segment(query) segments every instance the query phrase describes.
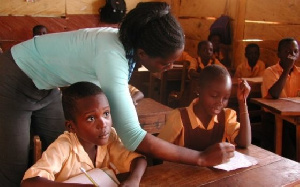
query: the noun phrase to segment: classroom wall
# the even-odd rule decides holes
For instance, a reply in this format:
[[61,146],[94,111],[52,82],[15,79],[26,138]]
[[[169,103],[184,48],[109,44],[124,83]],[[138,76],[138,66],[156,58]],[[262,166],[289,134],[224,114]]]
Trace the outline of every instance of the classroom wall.
[[[186,38],[186,49],[192,56],[196,57],[197,43],[201,40],[207,39],[209,33],[209,29],[214,20],[223,14],[231,16],[231,27],[233,40],[230,54],[233,61],[233,67],[236,67],[244,58],[244,48],[249,42],[242,40],[251,39],[258,39],[262,41],[257,42],[261,48],[261,59],[265,61],[268,66],[277,62],[277,47],[278,41],[284,37],[292,36],[299,40],[300,28],[300,0],[217,0],[213,1],[209,0],[165,0],[172,6],[172,11],[176,16],[184,29]],[[37,24],[42,24],[47,26],[50,32],[62,32],[87,27],[94,27],[101,26],[98,15],[98,9],[105,5],[105,0],[21,0],[0,0],[0,44],[5,50],[15,44],[28,39],[32,37],[31,32],[32,27]],[[125,0],[129,11],[139,2],[152,1],[150,0]]]
[[200,40],[206,39],[209,33],[209,29],[215,18],[217,18],[223,14],[231,16],[232,35],[233,41],[231,47],[231,55],[233,62],[233,67],[236,67],[244,58],[244,48],[249,42],[242,40],[258,39],[262,41],[256,42],[261,48],[261,59],[264,60],[267,66],[273,65],[278,61],[277,52],[278,41],[285,37],[294,37],[299,40],[300,28],[300,0],[217,0],[213,1],[207,0],[172,0],[178,2],[177,13],[180,22],[185,30],[186,38],[186,49],[192,56],[196,56],[197,44]]
[[[25,0],[0,0],[0,45],[4,51],[16,44],[26,40],[32,38],[32,29],[35,25],[40,24],[44,25],[49,29],[49,33],[61,32],[90,27],[98,27],[104,24],[100,22],[98,10],[105,5],[105,0],[28,0],[29,2]],[[127,9],[130,10],[135,7],[138,2],[144,2],[152,0],[125,0],[127,5]],[[168,3],[172,2],[169,0]]]

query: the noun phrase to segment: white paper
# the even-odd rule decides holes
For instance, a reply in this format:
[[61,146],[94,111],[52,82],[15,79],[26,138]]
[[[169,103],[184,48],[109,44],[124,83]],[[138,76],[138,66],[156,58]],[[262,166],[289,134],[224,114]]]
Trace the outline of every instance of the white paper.
[[[94,168],[94,169],[87,171],[87,172],[99,186],[112,187],[116,187],[119,185],[110,178],[112,177],[119,183],[116,178],[116,177],[113,172],[108,172],[111,170],[106,170],[105,172],[102,170],[98,168]],[[92,184],[92,183],[83,173],[81,174],[64,181],[64,183],[75,183],[88,184]]]
[[254,158],[243,154],[236,151],[234,153],[234,157],[230,159],[230,161],[226,163],[215,166],[213,167],[215,168],[225,170],[227,171],[234,170],[239,168],[243,168],[252,166],[257,164],[257,160]]

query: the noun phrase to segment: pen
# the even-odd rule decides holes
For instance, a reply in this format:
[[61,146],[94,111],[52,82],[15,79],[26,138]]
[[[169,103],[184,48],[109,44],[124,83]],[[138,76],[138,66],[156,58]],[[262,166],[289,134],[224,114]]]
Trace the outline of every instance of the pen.
[[85,170],[84,168],[80,167],[80,169],[85,175],[94,185],[94,186],[99,187],[99,186],[93,179],[89,174],[88,176],[88,174]]

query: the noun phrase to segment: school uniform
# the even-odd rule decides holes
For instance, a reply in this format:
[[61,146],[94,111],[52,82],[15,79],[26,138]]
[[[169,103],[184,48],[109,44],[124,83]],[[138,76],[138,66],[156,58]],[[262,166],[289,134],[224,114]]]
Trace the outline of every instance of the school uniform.
[[256,64],[252,69],[250,66],[248,62],[248,60],[246,60],[237,67],[234,77],[241,78],[255,77],[259,77],[263,76],[263,75],[265,68],[265,63],[259,59]]
[[187,52],[183,51],[182,54],[176,61],[187,61],[191,63],[189,64],[193,63],[197,63],[195,58],[191,57]]
[[239,132],[240,127],[240,123],[236,121],[237,116],[235,111],[228,108],[224,108],[222,112],[218,115],[214,116],[206,128],[200,120],[196,115],[193,110],[194,105],[199,102],[199,98],[195,98],[189,106],[184,108],[176,109],[169,114],[167,118],[166,124],[158,136],[160,138],[165,140],[169,142],[180,146],[184,146],[192,149],[201,151],[205,149],[209,146],[219,142],[223,142],[227,141],[230,143],[235,144],[234,141]]
[[112,169],[116,174],[120,172],[121,173],[128,172],[130,169],[131,161],[138,157],[143,157],[140,154],[133,152],[128,151],[123,145],[114,128],[112,127],[108,143],[105,145],[97,147],[97,150],[95,166],[90,158],[79,141],[77,137],[74,133],[65,132],[63,135],[59,136],[55,142],[53,142],[43,154],[41,159],[36,162],[32,167],[27,170],[24,176],[23,180],[37,176],[45,178],[49,180],[61,182],[66,180],[77,175],[81,174],[80,166],[81,167],[88,171],[94,168],[101,168]]
[[[294,97],[299,96],[300,88],[300,67],[298,67],[294,65],[293,69],[290,75],[289,74],[285,84],[285,85],[281,92],[280,97]],[[263,76],[263,80],[261,89],[262,93],[262,97],[264,98],[268,96],[268,92],[269,90],[280,77],[283,71],[283,70],[279,63],[275,65],[271,66],[266,69]]]
[[202,61],[201,58],[202,57],[197,57],[196,61],[191,62],[190,64],[189,71],[193,69],[197,71],[198,72],[199,72],[207,66],[214,64],[219,65],[226,68],[218,59],[210,59],[208,64],[205,66]]

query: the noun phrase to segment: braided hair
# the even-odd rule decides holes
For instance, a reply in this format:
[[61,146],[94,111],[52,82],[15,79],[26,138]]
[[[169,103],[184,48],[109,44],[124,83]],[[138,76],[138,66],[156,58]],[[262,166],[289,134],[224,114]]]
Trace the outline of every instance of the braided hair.
[[170,7],[167,3],[163,2],[147,2],[143,3],[139,3],[136,8],[130,11],[124,18],[120,26],[119,35],[120,40],[124,47],[127,55],[133,55],[138,48],[144,50],[146,54],[152,57],[156,57],[167,58],[177,50],[182,48],[184,45],[184,34],[182,29],[180,25],[174,16],[170,12]]

